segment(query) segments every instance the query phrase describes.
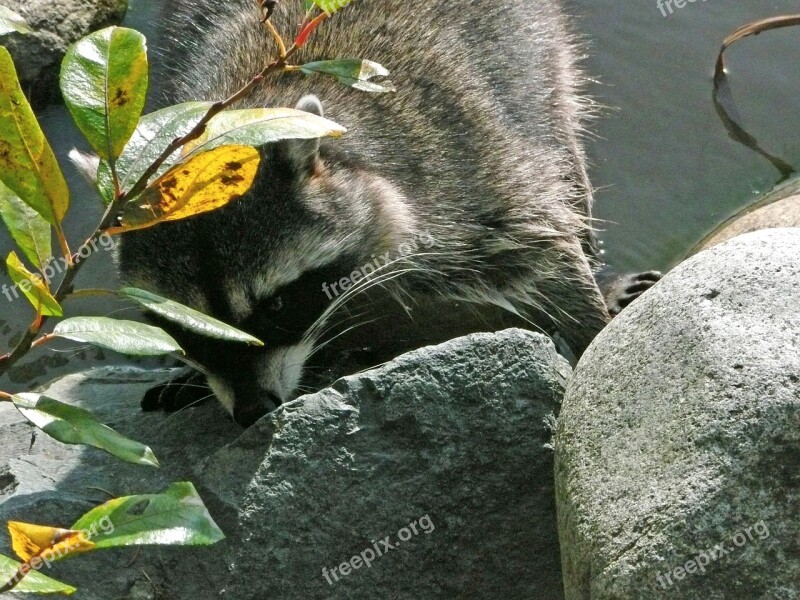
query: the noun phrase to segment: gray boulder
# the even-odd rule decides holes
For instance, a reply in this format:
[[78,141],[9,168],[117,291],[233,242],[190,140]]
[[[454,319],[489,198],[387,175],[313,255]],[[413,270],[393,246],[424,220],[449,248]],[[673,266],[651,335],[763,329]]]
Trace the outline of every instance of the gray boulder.
[[800,599],[800,469],[800,229],[776,229],[747,234],[702,253],[683,263],[618,317],[596,339],[578,365],[565,397],[555,437],[557,505],[567,599]]
[[4,0],[3,4],[22,15],[35,33],[26,35],[12,33],[0,39],[0,43],[8,49],[14,59],[24,89],[38,105],[59,98],[57,80],[61,61],[70,45],[89,33],[107,26],[120,23],[127,10],[127,0]]
[[9,443],[4,477],[0,459],[0,518],[67,525],[89,507],[105,499],[102,489],[117,495],[156,492],[175,480],[193,480],[228,539],[212,548],[151,548],[90,555],[56,565],[48,574],[79,585],[81,599],[136,598],[256,599],[373,598],[528,598],[545,600],[562,598],[549,431],[546,423],[557,409],[570,369],[546,337],[525,331],[511,330],[495,334],[477,334],[407,354],[380,368],[340,380],[330,388],[291,402],[244,433],[226,419],[215,401],[174,415],[142,414],[136,404],[146,388],[170,374],[115,369],[68,377],[52,386],[47,394],[91,408],[117,429],[152,446],[163,466],[158,470],[123,465],[95,450],[62,447],[39,436],[29,453],[30,430],[0,403],[0,437]]
[[[498,334],[478,334],[405,355],[381,369],[340,380],[332,388],[301,400],[262,421],[233,447],[220,452],[221,466],[210,463],[207,472],[217,474],[216,490],[237,489],[223,469],[256,439],[261,440],[260,465],[249,481],[239,509],[242,544],[237,553],[229,594],[238,600],[274,598],[368,598],[390,595],[395,598],[561,598],[561,584],[553,517],[551,454],[544,447],[550,437],[544,421],[555,410],[570,369],[547,338],[518,329]],[[417,534],[402,531],[416,526]]]

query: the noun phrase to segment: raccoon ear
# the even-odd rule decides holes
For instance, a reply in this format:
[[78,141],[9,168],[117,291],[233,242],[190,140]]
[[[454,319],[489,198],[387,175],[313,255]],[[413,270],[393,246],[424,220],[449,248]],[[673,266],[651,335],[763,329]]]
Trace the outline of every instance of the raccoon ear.
[[[320,139],[309,139],[307,140],[288,140],[288,145],[289,155],[292,160],[300,171],[307,171],[312,169],[319,155]],[[300,99],[295,108],[295,109],[313,114],[320,117],[324,117],[324,111],[321,103],[318,97],[314,95],[307,95]]]
[[324,112],[320,99],[315,95],[306,95],[300,99],[295,108],[297,110],[298,110],[314,114],[321,117],[324,117]]

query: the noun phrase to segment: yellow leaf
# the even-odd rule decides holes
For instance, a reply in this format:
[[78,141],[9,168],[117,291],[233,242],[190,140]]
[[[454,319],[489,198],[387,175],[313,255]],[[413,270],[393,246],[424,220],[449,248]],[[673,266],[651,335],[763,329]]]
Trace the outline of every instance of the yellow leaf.
[[150,227],[164,221],[176,221],[217,209],[239,198],[249,190],[255,178],[260,161],[259,151],[249,146],[227,145],[202,153],[171,169],[147,188],[142,194],[125,206],[120,227],[109,229],[109,233],[117,233]]
[[14,251],[8,255],[6,262],[9,275],[16,287],[26,296],[33,306],[45,316],[63,316],[63,310],[57,301],[50,292],[47,282],[39,275],[31,273],[23,264]]
[[24,561],[28,563],[32,558],[46,556],[50,561],[65,558],[70,555],[89,551],[95,548],[95,544],[86,538],[83,532],[30,524],[19,522],[9,521],[8,526],[14,552]]

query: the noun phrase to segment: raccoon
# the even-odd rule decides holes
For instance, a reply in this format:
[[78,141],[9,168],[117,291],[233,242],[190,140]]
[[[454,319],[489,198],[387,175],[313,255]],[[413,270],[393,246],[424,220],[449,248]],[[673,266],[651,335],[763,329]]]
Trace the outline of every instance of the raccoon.
[[[121,236],[120,266],[124,280],[185,303],[261,338],[264,349],[205,339],[164,323],[202,371],[213,393],[244,427],[300,393],[308,361],[335,336],[371,321],[376,313],[415,324],[404,336],[410,346],[431,340],[425,334],[440,315],[460,324],[462,313],[477,316],[475,329],[501,327],[511,322],[554,334],[578,357],[611,317],[593,274],[599,263],[592,219],[592,194],[580,135],[594,107],[580,91],[585,79],[577,63],[582,49],[559,0],[474,0],[458,3],[414,3],[398,0],[358,0],[323,25],[293,60],[296,64],[335,58],[368,58],[389,68],[397,93],[371,96],[329,78],[288,73],[269,78],[238,107],[290,106],[334,120],[349,130],[341,140],[288,140],[261,148],[262,162],[253,188],[241,199],[217,211]],[[257,1],[167,0],[165,102],[226,98],[250,80],[275,53],[274,42],[260,23]],[[296,32],[306,13],[302,0],[283,0],[271,17],[279,32]],[[658,276],[646,275],[619,289],[634,298]],[[390,346],[394,335],[377,327],[368,337],[373,344]]]

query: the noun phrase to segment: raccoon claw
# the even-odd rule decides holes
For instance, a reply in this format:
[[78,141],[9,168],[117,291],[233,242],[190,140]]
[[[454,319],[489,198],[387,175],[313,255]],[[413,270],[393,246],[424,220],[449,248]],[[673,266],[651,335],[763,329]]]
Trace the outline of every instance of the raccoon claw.
[[142,411],[149,412],[160,410],[170,413],[195,405],[211,397],[210,389],[202,381],[202,376],[197,373],[189,373],[166,383],[152,388],[146,392],[141,402]]
[[609,313],[613,316],[617,316],[624,309],[645,292],[655,285],[661,279],[662,275],[659,271],[650,271],[641,273],[628,275],[617,278],[604,292]]

